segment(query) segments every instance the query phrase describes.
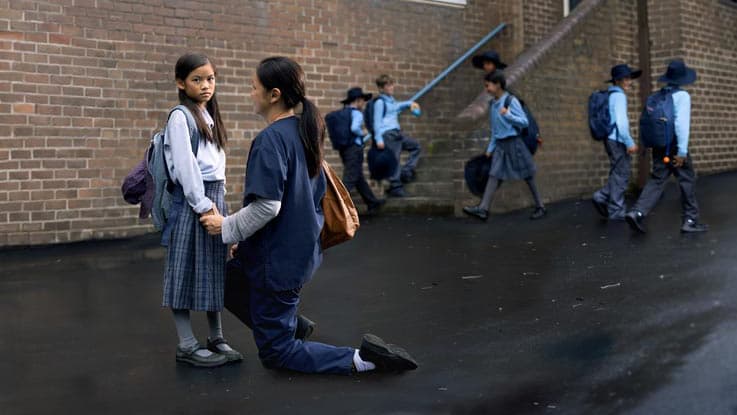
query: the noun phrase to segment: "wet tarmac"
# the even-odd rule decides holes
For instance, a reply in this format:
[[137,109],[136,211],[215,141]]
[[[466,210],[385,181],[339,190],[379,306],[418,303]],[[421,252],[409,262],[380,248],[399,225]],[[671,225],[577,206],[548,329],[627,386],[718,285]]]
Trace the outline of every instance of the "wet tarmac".
[[[678,191],[673,183],[647,224],[651,233],[636,236],[624,223],[602,223],[587,199],[549,205],[549,216],[539,222],[528,221],[528,210],[492,216],[486,224],[469,219],[388,216],[365,220],[356,240],[329,250],[313,282],[303,290],[302,312],[318,322],[314,340],[357,347],[362,333],[370,331],[407,348],[421,364],[418,370],[400,375],[370,374],[348,377],[298,374],[267,370],[260,365],[249,330],[226,312],[223,320],[228,340],[247,356],[242,364],[212,369],[194,369],[174,362],[176,338],[170,312],[160,307],[163,252],[155,237],[0,251],[0,414],[621,414],[737,414],[737,318],[734,301],[737,296],[737,173],[700,178],[697,191],[704,221],[711,225],[710,233],[681,236]],[[204,315],[195,315],[195,330],[202,341],[207,334]]]

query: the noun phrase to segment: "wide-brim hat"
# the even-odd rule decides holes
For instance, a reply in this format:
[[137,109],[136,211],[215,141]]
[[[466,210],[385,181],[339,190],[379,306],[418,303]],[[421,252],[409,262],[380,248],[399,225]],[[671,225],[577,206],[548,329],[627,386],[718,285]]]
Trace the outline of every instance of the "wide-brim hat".
[[632,79],[639,78],[642,74],[642,70],[636,70],[630,67],[626,64],[619,64],[611,68],[611,79],[607,80],[606,82],[614,83],[616,81],[628,77]]
[[483,194],[489,178],[489,173],[491,165],[491,159],[484,154],[482,154],[471,159],[466,162],[464,170],[464,177],[467,185],[471,193],[477,196],[482,196]]
[[347,97],[340,103],[348,104],[354,101],[359,98],[363,98],[364,100],[368,101],[372,98],[372,94],[363,92],[362,88],[358,87],[354,87],[347,91]]
[[683,85],[694,83],[697,77],[695,70],[686,66],[686,64],[681,60],[675,60],[670,62],[667,68],[666,73],[659,78],[658,81],[666,84]]
[[391,177],[395,172],[398,167],[398,161],[392,152],[387,149],[381,150],[373,146],[369,151],[367,156],[370,175],[371,179],[376,180],[382,180]]
[[503,69],[507,67],[507,65],[501,61],[499,54],[495,51],[488,51],[478,55],[476,55],[472,58],[472,62],[473,66],[479,69],[483,69],[483,65],[485,61],[493,62],[497,69]]

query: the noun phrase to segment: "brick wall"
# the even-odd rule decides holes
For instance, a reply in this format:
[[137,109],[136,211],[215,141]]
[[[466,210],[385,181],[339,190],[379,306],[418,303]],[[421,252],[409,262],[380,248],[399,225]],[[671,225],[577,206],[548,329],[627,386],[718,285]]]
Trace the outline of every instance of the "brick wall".
[[[218,96],[231,140],[228,150],[228,202],[235,209],[242,194],[244,167],[250,141],[265,124],[253,114],[248,95],[251,75],[260,59],[277,53],[297,58],[307,72],[309,94],[325,112],[336,107],[348,87],[358,85],[374,92],[373,78],[385,71],[399,78],[398,96],[405,99],[501,21],[508,7],[497,1],[472,1],[463,9],[392,0],[282,0],[276,1],[206,0],[58,0],[52,1],[0,0],[0,242],[0,246],[62,242],[94,238],[121,237],[150,231],[149,222],[136,220],[137,208],[125,204],[118,190],[123,176],[140,159],[152,132],[164,123],[166,110],[177,103],[172,68],[178,56],[189,50],[205,51],[219,67]],[[446,151],[450,129],[444,120],[476,92],[476,74],[466,65],[423,100],[425,117],[404,122],[409,132],[422,139],[426,150],[424,185],[418,183],[416,192],[432,191],[432,176],[433,156]]]

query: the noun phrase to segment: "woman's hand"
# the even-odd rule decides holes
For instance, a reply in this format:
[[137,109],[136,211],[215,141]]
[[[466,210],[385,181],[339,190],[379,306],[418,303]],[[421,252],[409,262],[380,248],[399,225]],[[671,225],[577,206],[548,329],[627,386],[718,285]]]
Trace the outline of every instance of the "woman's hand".
[[235,258],[238,248],[238,243],[231,245],[229,252],[230,259],[231,258]]
[[209,211],[205,213],[200,216],[200,222],[210,235],[218,235],[222,233],[222,224],[224,217],[220,213],[215,205],[213,205],[213,208]]

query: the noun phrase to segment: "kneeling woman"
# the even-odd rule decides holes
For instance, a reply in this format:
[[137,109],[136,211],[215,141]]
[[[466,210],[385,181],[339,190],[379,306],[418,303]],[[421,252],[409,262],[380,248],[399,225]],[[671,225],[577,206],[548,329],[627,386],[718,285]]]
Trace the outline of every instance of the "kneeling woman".
[[518,99],[512,95],[508,100],[509,94],[506,90],[506,79],[501,71],[496,71],[486,75],[484,79],[486,89],[493,97],[490,107],[491,139],[485,155],[492,160],[488,181],[480,204],[476,206],[467,206],[462,209],[465,213],[483,220],[488,219],[488,214],[494,193],[504,181],[524,179],[527,183],[535,202],[535,209],[530,219],[540,219],[546,214],[546,210],[539,195],[534,178],[536,168],[531,154],[520,135],[518,131],[528,126],[528,119]]
[[[324,220],[321,203],[326,190],[326,180],[321,167],[323,142],[325,134],[321,116],[313,103],[307,99],[302,68],[295,61],[282,57],[271,57],[261,62],[252,81],[252,97],[256,112],[266,119],[268,126],[253,141],[249,154],[246,173],[244,208],[227,218],[217,215],[204,216],[201,221],[211,234],[221,233],[224,243],[239,242],[235,254],[249,286],[242,301],[248,304],[249,316],[238,316],[252,329],[262,363],[267,367],[292,370],[307,373],[331,373],[346,374],[377,369],[391,371],[411,370],[417,367],[415,362],[403,349],[388,345],[376,336],[365,334],[360,350],[304,341],[297,332],[297,310],[302,286],[309,281],[322,261],[320,235]],[[295,107],[302,104],[301,116],[295,115]]]

